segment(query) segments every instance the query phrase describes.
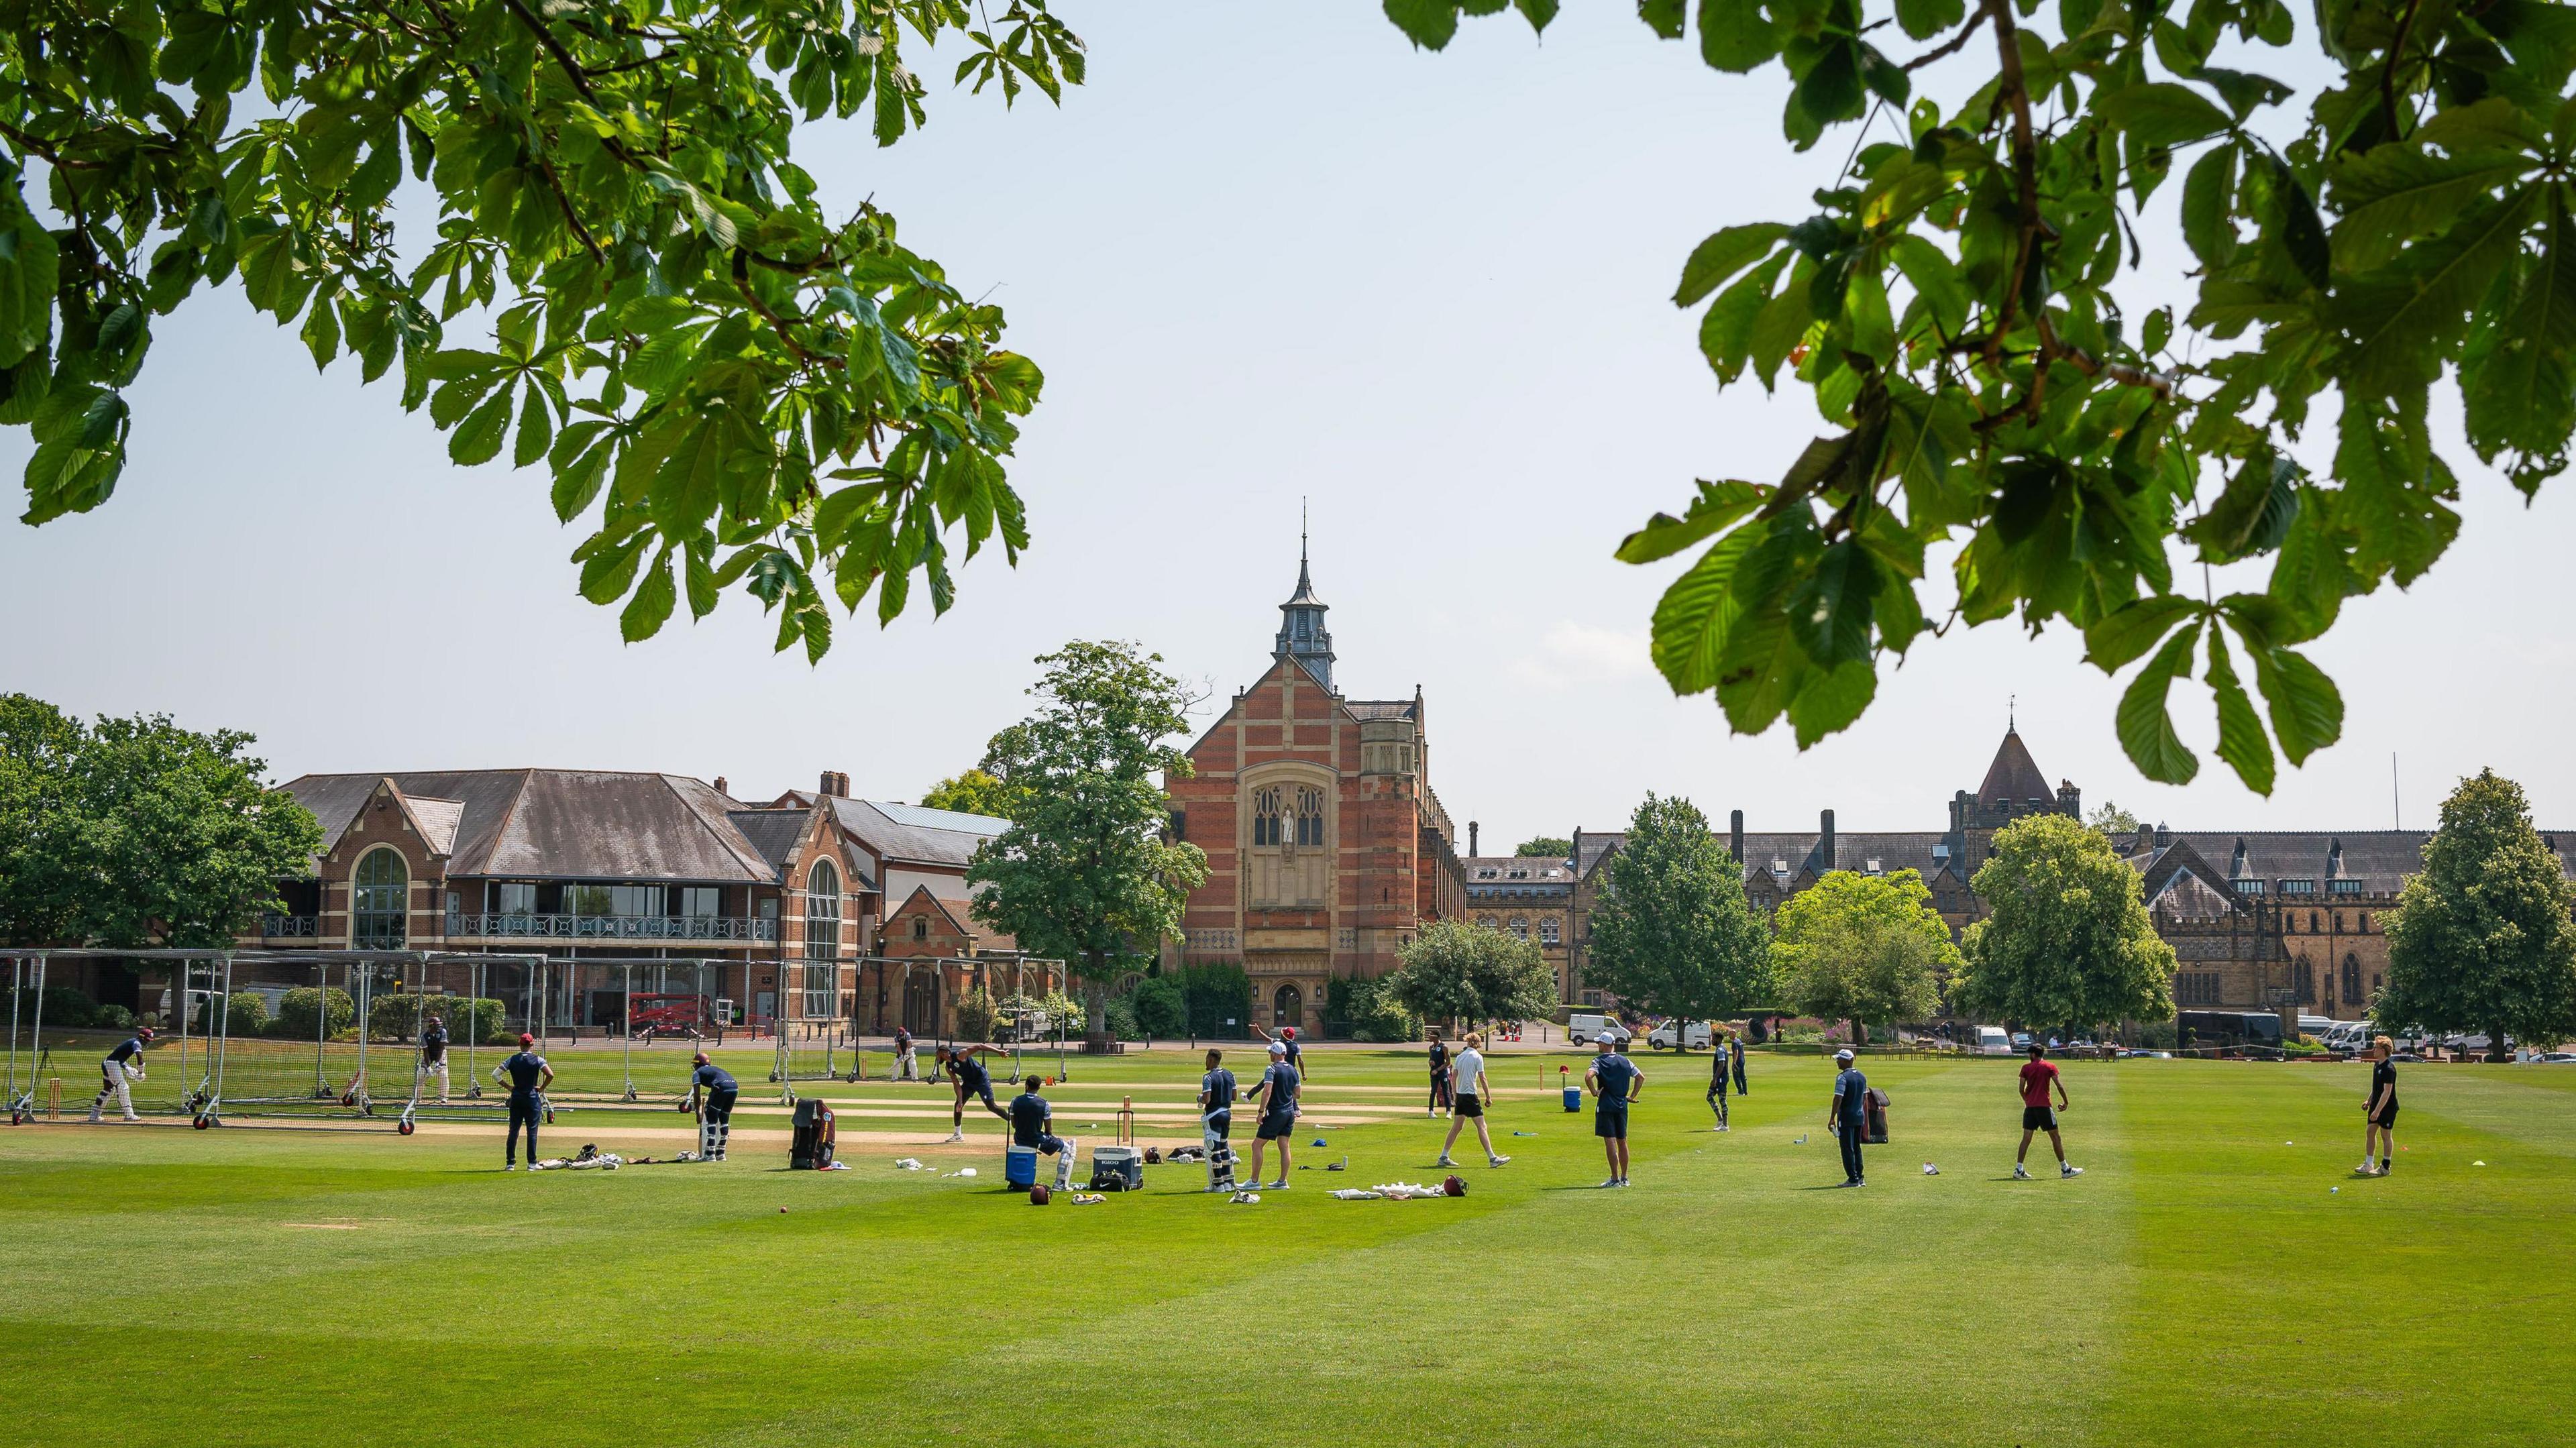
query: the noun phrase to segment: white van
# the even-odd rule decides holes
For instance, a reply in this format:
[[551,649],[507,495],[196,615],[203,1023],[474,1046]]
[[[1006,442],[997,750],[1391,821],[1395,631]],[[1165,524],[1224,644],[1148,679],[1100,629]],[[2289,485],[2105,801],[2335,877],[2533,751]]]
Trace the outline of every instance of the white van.
[[1650,1030],[1647,1040],[1651,1048],[1656,1051],[1673,1048],[1677,1042],[1681,1050],[1708,1049],[1712,1044],[1712,1034],[1708,1022],[1668,1020]]
[[1975,1049],[1979,1054],[2006,1056],[2013,1054],[2011,1044],[2006,1032],[2000,1026],[1976,1026]]
[[1624,1047],[1632,1041],[1633,1033],[1615,1019],[1605,1014],[1576,1012],[1569,1015],[1567,1028],[1570,1038],[1577,1044],[1591,1045],[1599,1034],[1606,1031],[1612,1035],[1616,1045]]

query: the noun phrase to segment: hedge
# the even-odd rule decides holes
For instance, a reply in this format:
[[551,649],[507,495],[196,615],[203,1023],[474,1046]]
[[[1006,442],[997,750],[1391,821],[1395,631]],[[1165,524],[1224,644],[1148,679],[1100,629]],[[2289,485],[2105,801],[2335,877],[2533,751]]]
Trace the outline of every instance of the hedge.
[[504,1002],[493,998],[470,999],[462,996],[397,994],[375,998],[370,1005],[369,1034],[378,1040],[416,1041],[425,1015],[440,1015],[453,1043],[508,1044],[516,1039],[506,1024]]

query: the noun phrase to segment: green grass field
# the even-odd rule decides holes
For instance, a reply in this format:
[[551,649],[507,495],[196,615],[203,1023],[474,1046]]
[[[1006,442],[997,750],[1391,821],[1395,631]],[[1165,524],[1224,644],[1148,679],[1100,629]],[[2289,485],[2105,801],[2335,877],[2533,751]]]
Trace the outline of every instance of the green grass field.
[[[1703,1061],[1647,1057],[1631,1191],[1608,1193],[1588,1118],[1564,1115],[1542,1084],[1563,1057],[1501,1056],[1496,1130],[1510,1167],[1470,1166],[1464,1200],[1341,1203],[1329,1188],[1428,1177],[1445,1123],[1422,1119],[1419,1054],[1320,1051],[1311,1107],[1328,1147],[1300,1144],[1294,1189],[1241,1207],[1204,1195],[1196,1166],[1150,1167],[1146,1193],[1039,1210],[1000,1189],[999,1122],[970,1120],[970,1151],[913,1146],[945,1131],[945,1092],[911,1085],[834,1085],[851,1172],[788,1173],[777,1116],[742,1112],[729,1163],[503,1176],[496,1128],[438,1126],[418,1134],[36,1126],[0,1134],[0,1338],[10,1350],[4,1443],[432,1445],[1363,1442],[2321,1443],[2398,1435],[2452,1443],[2561,1441],[2576,1424],[2576,1069],[2431,1066],[2407,1071],[2397,1174],[2359,1180],[2361,1067],[2145,1061],[2066,1065],[2076,1181],[2007,1179],[2019,1123],[2010,1062],[1881,1061],[1870,1074],[1893,1095],[1893,1144],[1873,1150],[1870,1187],[1847,1192],[1821,1122],[1830,1073],[1816,1057],[1759,1057],[1729,1135],[1708,1132]],[[1058,1119],[1077,1130],[1134,1095],[1150,1138],[1174,1139],[1197,1063],[1168,1049],[1075,1067]],[[682,1116],[573,1110],[546,1146],[678,1152]],[[557,1053],[570,1075],[617,1081],[613,1057]],[[892,1169],[903,1154],[980,1171],[972,1181]],[[730,1060],[758,1100],[756,1054]]]

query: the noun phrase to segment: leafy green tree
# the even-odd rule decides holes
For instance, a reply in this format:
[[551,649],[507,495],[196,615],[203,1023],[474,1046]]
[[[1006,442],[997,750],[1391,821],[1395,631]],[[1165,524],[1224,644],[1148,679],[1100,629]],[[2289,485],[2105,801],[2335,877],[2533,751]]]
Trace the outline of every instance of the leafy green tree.
[[1140,983],[1130,997],[1136,1025],[1149,1037],[1173,1038],[1187,1035],[1189,1026],[1186,996],[1179,982],[1155,976]]
[[1609,991],[1633,1009],[1691,1019],[1720,1017],[1768,1002],[1776,987],[1770,966],[1767,925],[1748,907],[1740,866],[1711,832],[1706,817],[1686,799],[1649,795],[1634,813],[1624,840],[1603,868],[1605,887],[1593,913],[1584,986]]
[[1538,837],[1523,842],[1515,848],[1515,856],[1527,858],[1546,858],[1561,859],[1569,857],[1572,852],[1572,843],[1570,839],[1558,837]]
[[1167,741],[1186,728],[1189,697],[1153,655],[1140,656],[1132,643],[1075,641],[1035,661],[1047,672],[1029,692],[1043,702],[1025,724],[1031,746],[1022,777],[1029,794],[1010,827],[979,849],[966,877],[979,890],[971,910],[978,921],[1011,934],[1034,955],[1061,958],[1087,988],[1088,1034],[1104,1042],[1106,990],[1122,970],[1140,967],[1165,937],[1178,931],[1187,894],[1206,879],[1205,854],[1193,844],[1165,841],[1167,799],[1159,779],[1187,778],[1193,768],[1185,751]]
[[[2215,705],[2219,756],[2258,794],[2273,788],[2277,751],[2295,765],[2341,734],[2341,694],[2297,647],[2327,632],[2346,598],[2423,576],[2458,533],[2458,483],[2427,426],[2427,388],[2448,371],[2459,380],[2469,447],[2529,493],[2566,465],[2576,414],[2576,139],[2564,117],[2576,30],[2549,0],[2430,6],[2415,0],[2321,0],[2306,20],[2277,0],[2065,0],[2043,19],[2036,0],[1640,0],[1641,19],[1676,42],[1695,24],[1700,60],[1722,72],[1785,71],[1784,136],[1803,152],[1841,124],[1862,123],[1805,217],[1746,221],[1714,232],[1682,264],[1675,302],[1702,311],[1698,342],[1720,384],[1775,383],[1785,365],[1832,425],[1777,481],[1703,480],[1679,517],[1658,513],[1618,550],[1639,565],[1710,545],[1665,593],[1652,622],[1652,656],[1677,693],[1714,691],[1733,729],[1757,734],[1785,716],[1802,748],[1853,723],[1874,699],[1879,665],[1928,632],[1921,586],[1928,550],[1955,542],[1956,619],[2074,626],[2106,672],[2142,661],[2115,714],[2118,739],[2146,776],[2179,784],[2199,767],[2169,721],[2170,687],[2197,667]],[[1498,13],[1501,0],[1387,0],[1387,15],[1419,45],[1440,49],[1466,14]],[[2292,47],[2292,73],[2319,77],[2302,116],[2277,110],[2299,94],[2279,79],[2210,63],[2223,45]],[[2213,598],[2193,563],[2269,562],[2263,588]],[[2138,240],[2149,205],[2177,209],[2188,259]],[[2331,416],[2331,469],[2315,474],[2291,457],[2317,416]],[[2149,290],[2190,291],[2185,308],[2128,309],[2133,275]],[[1516,0],[1533,28],[1554,18],[1556,0]]]
[[1777,912],[1771,955],[1785,1001],[1794,1011],[1826,1020],[1847,1019],[1862,1027],[1928,1020],[1939,1012],[1941,984],[1960,966],[1961,957],[1918,872],[1904,868],[1883,877],[1835,870],[1784,903]]
[[[1425,927],[1399,949],[1399,967],[1379,981],[1376,993],[1422,1021],[1462,1020],[1473,1023],[1540,1018],[1553,1014],[1561,996],[1556,976],[1535,944],[1502,931],[1455,920],[1440,920]],[[1367,1005],[1365,998],[1354,1002],[1355,1014]],[[1371,1018],[1369,1024],[1378,1028],[1390,1023]]]
[[[1055,97],[1084,74],[1081,43],[1037,0],[987,10],[954,0],[814,0],[810,3],[395,0],[369,5],[135,0],[120,6],[19,6],[0,21],[0,422],[31,428],[27,522],[95,508],[115,489],[133,424],[127,399],[162,319],[202,288],[228,288],[299,334],[319,367],[347,354],[367,382],[399,369],[405,408],[427,406],[456,463],[546,464],[556,514],[589,534],[573,554],[585,598],[617,605],[629,641],[655,633],[684,595],[694,618],[737,583],[780,617],[776,643],[819,657],[831,642],[831,601],[853,612],[873,590],[880,621],[903,611],[917,573],[942,612],[954,596],[950,560],[996,542],[1012,559],[1028,543],[1021,505],[1002,469],[1042,382],[1036,366],[1000,346],[1003,318],[898,241],[894,219],[866,201],[828,201],[789,153],[797,122],[865,114],[880,146],[925,122],[923,81],[903,63],[907,46],[962,47],[956,80]],[[393,199],[406,173],[435,196],[434,208]],[[449,336],[465,315],[489,341]]]
[[2087,827],[2114,840],[2115,846],[2122,837],[2134,838],[2141,824],[2135,814],[2106,799],[2102,804],[2087,813],[2085,823]]
[[2533,828],[2521,786],[2484,769],[2460,784],[2442,806],[2439,829],[2424,846],[2424,870],[2405,881],[2397,908],[2385,917],[2390,957],[2385,988],[2372,1005],[2372,1018],[2384,1028],[2486,1033],[2498,1057],[2508,1036],[2525,1043],[2552,1044],[2576,1036],[2576,929],[2569,920],[2576,901],[2559,862]]
[[1992,855],[1976,872],[1970,884],[1992,913],[1963,932],[1965,963],[1951,987],[1952,1010],[1968,1018],[2028,1025],[2098,1026],[2110,1022],[2163,1020],[2173,1015],[2174,952],[2156,933],[2143,903],[2140,876],[2118,856],[2105,836],[2061,814],[2039,814],[2015,822],[1994,834]]
[[962,774],[940,781],[924,794],[920,802],[924,807],[1008,819],[1020,803],[1020,794],[1001,780],[979,768],[970,768]]
[[0,927],[14,943],[200,948],[228,945],[265,910],[276,908],[279,880],[307,875],[323,837],[309,811],[261,782],[266,763],[243,753],[253,737],[232,730],[201,734],[179,728],[166,715],[100,719],[86,728],[31,698],[0,697],[0,821],[13,826],[0,836]]

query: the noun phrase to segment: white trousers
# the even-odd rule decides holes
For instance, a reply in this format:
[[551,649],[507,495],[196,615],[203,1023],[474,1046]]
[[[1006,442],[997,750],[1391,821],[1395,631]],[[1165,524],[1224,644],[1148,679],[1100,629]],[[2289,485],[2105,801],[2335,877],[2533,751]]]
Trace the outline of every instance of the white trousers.
[[446,1060],[443,1056],[434,1062],[424,1062],[418,1068],[418,1077],[422,1080],[434,1076],[438,1082],[438,1098],[440,1105],[448,1104],[449,1092],[449,1068]]
[[131,1101],[129,1079],[123,1065],[113,1060],[102,1061],[103,1086],[94,1102],[92,1116],[98,1115],[112,1095],[118,1105],[123,1116],[130,1117],[135,1115]]
[[908,1048],[898,1053],[896,1080],[918,1080],[916,1065],[916,1058],[914,1050]]

